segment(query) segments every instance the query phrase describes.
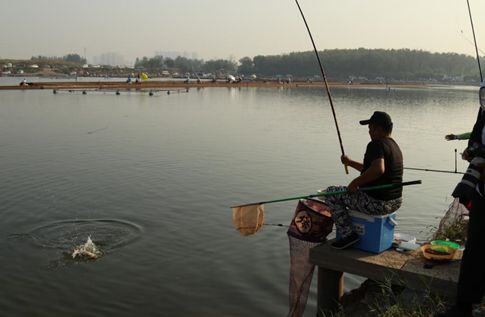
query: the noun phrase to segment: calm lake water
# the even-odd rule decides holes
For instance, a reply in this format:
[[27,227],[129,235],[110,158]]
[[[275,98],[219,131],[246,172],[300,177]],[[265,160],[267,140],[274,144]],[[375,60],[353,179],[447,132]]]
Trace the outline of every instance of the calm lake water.
[[[345,174],[339,160],[340,152],[330,108],[321,89],[194,89],[186,93],[166,95],[95,93],[53,93],[49,91],[1,91],[0,97],[0,316],[286,316],[289,261],[288,243],[285,228],[266,226],[254,236],[242,237],[232,228],[230,205],[310,193],[333,184],[347,184],[357,173]],[[405,166],[454,170],[454,148],[461,152],[465,146],[465,141],[445,142],[444,135],[451,132],[459,133],[471,130],[478,109],[477,88],[436,89],[383,91],[379,90],[335,89],[333,95],[346,152],[353,158],[361,159],[369,138],[366,128],[357,123],[379,109],[390,113],[395,123],[394,136],[404,152]],[[423,185],[404,188],[404,204],[398,214],[398,231],[425,239],[451,201],[450,195],[460,175],[411,171],[405,171],[405,180],[423,179]],[[104,256],[95,262],[71,261],[67,253],[74,245],[84,242],[89,235],[105,251]],[[296,202],[266,205],[266,223],[286,223],[290,221]],[[316,292],[313,286],[305,316],[315,316]],[[359,279],[351,276],[346,279],[346,287],[355,287]],[[458,170],[465,170],[466,164],[459,159]]]

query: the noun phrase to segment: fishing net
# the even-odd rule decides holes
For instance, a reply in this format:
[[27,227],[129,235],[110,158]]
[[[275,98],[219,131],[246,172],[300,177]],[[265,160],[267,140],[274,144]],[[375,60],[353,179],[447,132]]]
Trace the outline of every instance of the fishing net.
[[310,249],[321,243],[326,241],[327,235],[332,231],[333,223],[329,209],[322,201],[314,199],[308,199],[299,201],[287,233],[289,239],[290,259],[289,298],[289,310],[288,317],[299,317],[303,315],[305,309],[314,269],[314,265],[309,262],[309,257]]
[[455,198],[449,207],[447,211],[441,220],[437,230],[433,236],[433,239],[438,239],[442,240],[447,239],[462,242],[466,239],[469,210],[464,205],[459,202],[459,198]]
[[310,249],[318,245],[318,243],[299,240],[289,235],[290,257],[290,267],[289,290],[289,310],[288,317],[298,317],[303,315],[305,308],[312,279],[314,270],[314,265],[309,262],[309,255]]
[[239,231],[241,235],[246,236],[251,235],[257,232],[261,227],[263,223],[264,219],[264,204],[252,204],[254,205],[238,206],[232,208],[232,215],[233,225],[235,229]]

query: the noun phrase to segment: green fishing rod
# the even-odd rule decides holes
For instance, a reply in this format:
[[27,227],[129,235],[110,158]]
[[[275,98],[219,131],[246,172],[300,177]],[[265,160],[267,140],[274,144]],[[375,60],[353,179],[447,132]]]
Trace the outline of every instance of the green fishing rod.
[[[289,201],[294,200],[321,197],[339,195],[344,194],[348,192],[347,190],[338,190],[340,191],[326,192],[321,192],[313,194],[290,197],[279,199],[270,200],[240,205],[234,206],[229,207],[231,208],[237,208],[253,206],[273,203]],[[388,184],[365,187],[357,189],[360,191],[367,191],[387,189],[420,184],[423,182],[420,180],[415,181],[411,181],[393,184]]]

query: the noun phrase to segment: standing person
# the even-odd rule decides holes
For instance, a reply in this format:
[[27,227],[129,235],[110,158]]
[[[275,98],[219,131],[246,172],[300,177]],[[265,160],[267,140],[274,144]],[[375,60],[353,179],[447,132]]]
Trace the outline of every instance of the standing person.
[[[473,190],[472,199],[472,206],[469,215],[469,220],[466,244],[461,263],[459,279],[457,287],[456,304],[447,310],[434,316],[441,317],[468,317],[472,316],[472,305],[481,303],[485,290],[485,265],[480,254],[483,252],[483,245],[485,241],[485,196],[484,187],[485,165],[482,163],[478,165],[481,175],[475,175],[479,180]],[[485,158],[485,80],[480,89],[480,98],[481,108],[471,134],[467,149],[463,152],[463,158],[469,161],[473,164],[473,160],[477,158]]]
[[370,119],[360,121],[360,125],[368,125],[371,140],[368,144],[365,153],[363,163],[355,161],[344,154],[341,158],[342,163],[358,170],[361,174],[346,186],[333,186],[326,189],[326,191],[339,191],[347,189],[347,193],[333,196],[326,197],[325,202],[331,210],[334,222],[341,235],[341,239],[331,244],[333,248],[344,249],[359,241],[360,236],[352,230],[352,224],[349,209],[372,215],[383,215],[395,212],[402,204],[402,187],[369,191],[364,192],[358,191],[358,187],[402,183],[403,167],[403,160],[401,151],[398,145],[391,137],[393,124],[390,116],[386,112],[375,111]]

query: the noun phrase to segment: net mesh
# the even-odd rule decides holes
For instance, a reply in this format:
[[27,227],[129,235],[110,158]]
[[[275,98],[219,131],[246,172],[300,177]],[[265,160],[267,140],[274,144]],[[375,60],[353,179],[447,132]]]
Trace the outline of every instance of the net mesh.
[[447,211],[441,220],[437,230],[433,236],[433,239],[448,239],[456,241],[465,241],[467,232],[467,227],[469,210],[465,206],[459,202],[459,198],[455,198],[449,207]]
[[261,227],[264,221],[264,204],[256,204],[254,205],[250,205],[235,207],[232,208],[232,215],[233,225],[235,229],[239,231],[241,235],[246,236],[251,235],[257,232]]
[[287,233],[289,238],[290,258],[289,299],[289,310],[288,317],[300,317],[303,315],[306,305],[312,278],[315,266],[309,262],[310,249],[325,241],[328,234],[332,231],[333,223],[329,209],[322,201],[314,199],[306,199],[298,202],[295,212]]
[[289,310],[288,317],[299,317],[303,315],[306,305],[315,265],[311,264],[309,261],[309,250],[320,243],[310,242],[298,239],[289,235],[290,261],[289,293]]

